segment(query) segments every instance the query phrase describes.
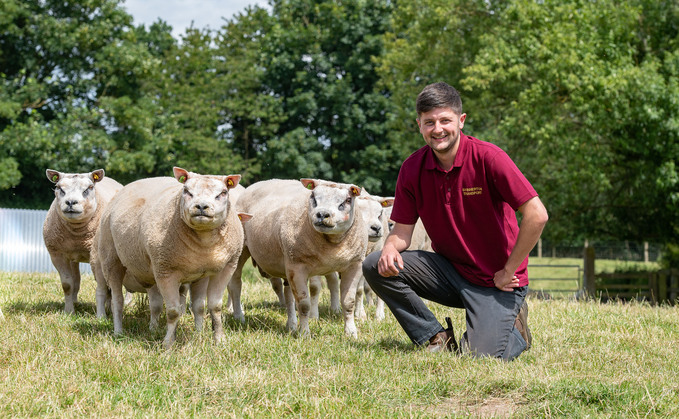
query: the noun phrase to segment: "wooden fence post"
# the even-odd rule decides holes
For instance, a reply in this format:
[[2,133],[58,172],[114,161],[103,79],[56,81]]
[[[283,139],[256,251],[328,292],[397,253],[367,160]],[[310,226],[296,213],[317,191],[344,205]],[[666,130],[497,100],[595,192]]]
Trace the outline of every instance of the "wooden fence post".
[[658,296],[658,277],[659,275],[655,272],[650,272],[648,275],[648,279],[649,293],[650,301],[652,305],[657,305],[659,301]]
[[658,302],[660,303],[664,302],[668,300],[668,285],[670,278],[670,270],[661,270],[657,272],[658,280],[657,284],[658,286]]
[[589,246],[584,249],[584,262],[583,285],[585,295],[589,298],[594,298],[596,295],[595,272],[595,251],[593,247]]
[[644,248],[644,262],[649,262],[649,243],[646,241],[645,240],[643,244]]

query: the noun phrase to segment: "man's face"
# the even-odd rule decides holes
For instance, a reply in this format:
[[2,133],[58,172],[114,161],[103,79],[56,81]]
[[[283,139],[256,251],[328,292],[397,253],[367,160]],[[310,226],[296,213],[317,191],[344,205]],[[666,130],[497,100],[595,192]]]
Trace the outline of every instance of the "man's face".
[[421,114],[417,120],[418,125],[425,141],[437,154],[445,154],[453,150],[456,146],[460,136],[460,132],[464,125],[466,114],[458,115],[450,108],[436,108],[432,110]]

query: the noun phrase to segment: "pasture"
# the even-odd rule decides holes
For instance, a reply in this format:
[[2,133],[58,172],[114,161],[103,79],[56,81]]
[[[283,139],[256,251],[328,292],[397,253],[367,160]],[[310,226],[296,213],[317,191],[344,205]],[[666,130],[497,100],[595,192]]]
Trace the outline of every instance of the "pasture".
[[[643,303],[606,303],[565,299],[542,300],[529,297],[529,324],[534,334],[533,348],[512,363],[442,354],[431,355],[412,346],[389,311],[384,322],[360,321],[358,340],[344,338],[342,317],[328,313],[329,296],[326,289],[322,295],[319,320],[311,320],[312,339],[298,339],[285,331],[285,315],[268,283],[249,270],[244,277],[243,294],[246,321],[243,325],[224,313],[226,342],[215,346],[207,318],[204,332],[195,334],[191,314],[182,317],[173,350],[162,350],[164,327],[154,333],[148,331],[149,312],[146,300],[139,294],[125,311],[123,337],[114,338],[112,321],[95,319],[94,279],[85,275],[75,315],[63,314],[63,297],[57,274],[0,273],[0,307],[5,317],[0,322],[0,417],[65,417],[81,416],[104,417],[285,417],[527,417],[679,417],[679,306],[653,306]],[[452,317],[457,336],[464,330],[464,313],[433,305],[433,309],[442,322],[445,316]],[[373,305],[367,307],[369,316],[375,312]]]

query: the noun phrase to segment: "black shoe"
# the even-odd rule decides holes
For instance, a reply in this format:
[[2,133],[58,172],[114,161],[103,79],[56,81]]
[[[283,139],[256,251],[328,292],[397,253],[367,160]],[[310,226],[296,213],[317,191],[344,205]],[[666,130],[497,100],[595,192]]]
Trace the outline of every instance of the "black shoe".
[[445,350],[451,352],[458,352],[458,345],[455,339],[454,332],[450,318],[446,317],[448,328],[443,331],[438,333],[431,338],[430,337],[429,343],[426,348],[427,352],[441,352]]
[[516,318],[514,326],[519,332],[526,342],[527,345],[526,350],[530,349],[532,345],[532,335],[529,328],[527,324],[528,311],[528,307],[526,302],[524,301]]

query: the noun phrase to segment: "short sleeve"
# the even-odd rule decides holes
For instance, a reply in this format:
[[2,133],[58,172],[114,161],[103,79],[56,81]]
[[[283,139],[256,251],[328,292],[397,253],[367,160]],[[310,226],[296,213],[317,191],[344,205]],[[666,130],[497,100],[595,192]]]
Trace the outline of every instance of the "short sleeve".
[[488,172],[492,178],[492,183],[501,197],[506,202],[516,211],[522,205],[530,199],[538,195],[530,183],[505,151],[499,150],[489,162]]
[[399,171],[395,192],[395,200],[390,218],[395,222],[402,224],[415,224],[418,219],[416,196],[414,193],[413,172],[410,167],[408,160],[406,160]]

